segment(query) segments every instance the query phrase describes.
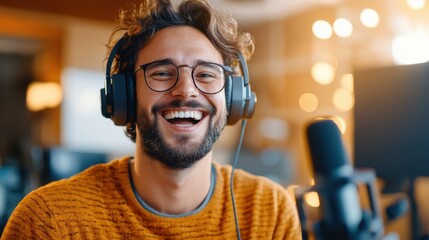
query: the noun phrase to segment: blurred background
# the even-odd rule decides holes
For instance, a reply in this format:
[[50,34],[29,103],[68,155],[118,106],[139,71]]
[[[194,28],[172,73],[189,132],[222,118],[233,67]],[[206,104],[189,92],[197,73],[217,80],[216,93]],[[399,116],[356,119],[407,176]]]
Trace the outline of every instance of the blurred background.
[[[252,88],[257,93],[258,101],[254,117],[249,121],[238,166],[256,174],[267,176],[292,191],[295,186],[315,184],[306,146],[305,129],[309,121],[318,116],[333,116],[341,131],[347,152],[355,167],[376,169],[382,206],[386,206],[399,196],[405,196],[413,206],[406,215],[391,223],[385,218],[387,231],[397,231],[403,239],[416,239],[429,231],[429,207],[424,197],[429,191],[429,144],[428,137],[429,102],[426,98],[429,87],[429,3],[423,0],[212,0],[213,5],[233,15],[238,22],[241,30],[253,34],[256,44],[255,54],[248,63]],[[0,231],[17,203],[30,191],[51,181],[70,176],[96,163],[109,161],[116,157],[133,154],[134,145],[124,135],[124,130],[100,115],[99,91],[104,85],[106,45],[120,10],[139,0],[117,1],[56,1],[51,0],[25,1],[0,0]],[[240,125],[226,129],[215,149],[215,160],[229,164],[236,148]]]

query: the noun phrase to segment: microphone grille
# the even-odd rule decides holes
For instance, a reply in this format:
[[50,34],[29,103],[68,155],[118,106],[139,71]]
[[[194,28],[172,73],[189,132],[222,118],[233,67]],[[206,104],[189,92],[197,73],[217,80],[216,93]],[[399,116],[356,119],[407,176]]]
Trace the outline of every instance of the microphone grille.
[[332,119],[324,118],[313,120],[307,127],[307,133],[308,145],[312,162],[313,174],[325,177],[329,177],[340,168],[349,164],[347,155],[343,143],[341,133],[334,121]]

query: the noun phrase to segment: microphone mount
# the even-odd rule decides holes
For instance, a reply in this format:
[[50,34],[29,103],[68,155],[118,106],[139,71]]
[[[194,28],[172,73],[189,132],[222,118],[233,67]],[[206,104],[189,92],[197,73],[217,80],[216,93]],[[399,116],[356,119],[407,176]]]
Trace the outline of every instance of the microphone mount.
[[[315,186],[295,188],[295,198],[299,217],[301,222],[302,236],[303,240],[313,239],[320,240],[399,240],[397,233],[385,234],[384,228],[379,205],[375,171],[371,169],[355,170],[352,166],[343,145],[341,134],[337,126],[331,119],[323,118],[317,118],[308,125],[307,136],[315,180]],[[319,199],[319,206],[312,207],[305,202],[308,193],[316,193]],[[367,196],[366,206],[362,206],[361,201],[362,196]]]

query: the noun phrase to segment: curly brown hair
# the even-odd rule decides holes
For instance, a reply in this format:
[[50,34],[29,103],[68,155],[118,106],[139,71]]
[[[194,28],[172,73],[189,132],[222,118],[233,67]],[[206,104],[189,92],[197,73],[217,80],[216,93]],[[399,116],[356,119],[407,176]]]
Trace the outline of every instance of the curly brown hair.
[[[139,50],[152,38],[155,33],[161,29],[172,26],[190,26],[195,28],[204,33],[214,46],[221,54],[223,58],[224,64],[229,65],[235,68],[238,64],[237,53],[241,52],[243,56],[248,60],[253,53],[254,49],[254,41],[252,37],[249,33],[243,33],[238,31],[237,22],[228,14],[218,11],[205,0],[184,0],[176,9],[170,0],[143,0],[139,6],[133,5],[129,10],[121,10],[118,20],[119,24],[114,30],[110,37],[108,44],[108,57],[113,47],[117,42],[117,34],[125,31],[120,38],[124,40],[122,46],[117,50],[111,73],[120,73],[128,71],[133,71],[136,57]],[[135,123],[129,123],[125,129],[126,134],[134,143],[136,139]]]

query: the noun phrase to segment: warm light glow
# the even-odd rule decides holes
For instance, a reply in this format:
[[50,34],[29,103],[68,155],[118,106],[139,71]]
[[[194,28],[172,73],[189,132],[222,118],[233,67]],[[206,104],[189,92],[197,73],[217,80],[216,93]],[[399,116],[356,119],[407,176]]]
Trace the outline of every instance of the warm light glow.
[[362,23],[365,27],[372,28],[374,28],[378,26],[379,22],[379,14],[373,9],[367,8],[362,11],[360,15],[360,19]]
[[318,105],[318,99],[314,94],[310,93],[306,93],[302,94],[299,100],[299,105],[303,111],[308,112],[313,112],[317,109]]
[[63,97],[63,93],[61,87],[58,83],[52,82],[33,82],[28,86],[26,96],[26,102],[27,108],[31,111],[39,111],[47,108],[51,108],[56,107],[60,105]]
[[330,24],[326,21],[322,20],[318,20],[314,22],[312,27],[312,31],[315,36],[320,39],[329,39],[332,35],[332,28]]
[[341,79],[341,84],[342,88],[343,88],[352,93],[354,92],[354,79],[353,74],[349,74],[351,73],[347,74],[344,74]]
[[422,9],[425,5],[426,0],[407,0],[407,3],[409,7],[413,9],[418,10]]
[[394,61],[398,64],[412,64],[421,63],[429,61],[429,34],[427,30],[421,29],[417,31],[409,34],[400,35],[394,38],[392,45],[392,54]]
[[337,110],[342,111],[344,112],[349,111],[353,108],[354,104],[354,99],[353,94],[346,90],[347,89],[340,88],[335,91],[332,99],[333,103],[333,104]]
[[318,196],[317,192],[309,192],[304,195],[304,199],[307,204],[312,207],[314,207],[316,208],[320,206],[319,196]]
[[352,23],[348,20],[344,18],[339,18],[334,22],[333,26],[334,32],[335,32],[337,36],[345,38],[351,36],[351,35],[353,31],[353,27]]
[[311,70],[311,74],[314,80],[318,83],[322,85],[327,85],[333,82],[335,75],[335,69],[333,65],[329,63],[325,62],[319,62],[315,64],[314,64]]

